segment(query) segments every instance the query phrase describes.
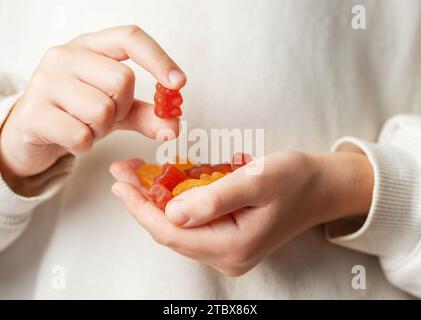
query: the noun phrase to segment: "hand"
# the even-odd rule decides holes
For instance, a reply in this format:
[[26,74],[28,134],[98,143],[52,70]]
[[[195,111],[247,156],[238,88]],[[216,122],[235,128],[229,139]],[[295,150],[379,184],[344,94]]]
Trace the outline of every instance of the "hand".
[[142,226],[149,232],[156,241],[186,256],[207,264],[227,275],[234,276],[242,275],[275,250],[302,232],[316,225],[340,218],[366,213],[370,207],[372,187],[372,169],[365,155],[349,153],[326,155],[307,155],[302,153],[293,152],[273,154],[264,159],[264,172],[257,176],[246,175],[246,166],[207,186],[190,190],[173,199],[167,206],[165,214],[144,197],[134,170],[142,163],[140,160],[118,161],[112,164],[110,171],[118,181],[111,189],[123,202]]
[[3,128],[0,139],[2,175],[8,177],[26,177],[35,175],[44,171],[56,162],[58,158],[68,153],[79,155],[88,152],[96,140],[103,138],[111,132],[117,129],[137,131],[154,139],[158,129],[168,128],[178,134],[178,119],[162,120],[155,116],[151,105],[134,99],[134,87],[135,79],[134,72],[120,61],[130,59],[148,71],[165,86],[172,89],[179,89],[186,83],[186,76],[155,41],[137,26],[124,26],[107,29],[99,32],[82,35],[63,45],[50,49],[42,59],[35,72],[26,90],[13,109]]

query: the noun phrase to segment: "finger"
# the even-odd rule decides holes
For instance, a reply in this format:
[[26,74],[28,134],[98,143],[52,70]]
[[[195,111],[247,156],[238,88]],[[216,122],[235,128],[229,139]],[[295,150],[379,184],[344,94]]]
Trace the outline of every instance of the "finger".
[[69,114],[55,107],[51,106],[45,116],[40,116],[37,120],[37,129],[34,133],[47,144],[55,144],[63,147],[74,155],[79,155],[87,152],[92,148],[94,139],[91,129],[80,121]]
[[130,159],[125,161],[125,162],[130,169],[135,171],[141,166],[145,164],[145,161],[141,159],[137,158],[134,158]]
[[116,161],[112,163],[109,169],[110,172],[117,181],[121,182],[125,182],[130,184],[134,186],[140,190],[144,188],[143,187],[136,173],[137,169],[144,164],[144,161],[140,159],[132,159],[125,161],[122,160]]
[[93,33],[85,34],[73,40],[73,43],[80,44],[97,53],[119,61],[130,59],[151,73],[162,84],[166,87],[172,89],[180,89],[186,83],[186,76],[176,64],[156,42],[150,36],[137,26],[119,26]]
[[118,182],[112,186],[113,193],[120,199],[132,214],[137,221],[150,233],[154,240],[161,244],[174,249],[182,248],[185,252],[189,252],[197,254],[204,254],[205,250],[209,255],[216,254],[220,248],[208,245],[212,239],[214,240],[216,236],[212,229],[208,226],[191,229],[187,229],[179,228],[172,224],[165,216],[162,211],[144,197],[140,191],[130,184],[122,182]]
[[[51,98],[60,108],[64,110],[90,127],[94,133],[94,137],[98,139],[106,136],[111,130],[115,121],[115,103],[110,97],[101,91],[76,79],[70,77],[57,81],[53,81],[50,86]],[[74,95],[76,91],[78,94]]]
[[254,177],[245,175],[242,169],[235,172],[209,185],[189,190],[183,193],[175,198],[167,204],[165,212],[170,221],[177,225],[185,227],[191,227],[203,225],[224,215],[253,204],[253,199],[256,198],[258,190],[254,182]]
[[87,50],[73,50],[71,59],[77,63],[72,63],[71,71],[80,80],[100,90],[106,94],[115,102],[116,108],[116,112],[115,117],[117,121],[123,120],[130,110],[133,103],[135,80],[135,75],[131,68],[124,64],[116,61],[108,57],[97,54]]
[[147,103],[136,99],[129,113],[124,120],[117,122],[114,126],[113,130],[126,130],[137,131],[153,139],[167,137],[170,139],[176,138],[179,133],[180,120],[178,118],[162,119],[155,115],[153,105]]

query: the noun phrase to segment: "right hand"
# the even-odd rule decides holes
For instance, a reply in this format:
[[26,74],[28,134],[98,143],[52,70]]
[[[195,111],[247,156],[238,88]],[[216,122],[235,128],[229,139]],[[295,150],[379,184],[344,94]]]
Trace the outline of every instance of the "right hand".
[[134,90],[135,76],[133,71],[120,61],[130,59],[148,71],[164,86],[171,89],[180,89],[186,82],[186,76],[175,63],[152,38],[136,26],[121,26],[94,33],[84,34],[63,45],[51,48],[42,59],[30,81],[26,90],[14,107],[3,127],[0,138],[1,162],[2,172],[19,177],[33,176],[44,171],[56,162],[58,158],[68,153],[80,155],[90,150],[96,140],[103,138],[114,130],[134,130],[154,139],[159,129],[168,128],[178,134],[179,119],[163,120],[155,116],[152,105],[134,99]]

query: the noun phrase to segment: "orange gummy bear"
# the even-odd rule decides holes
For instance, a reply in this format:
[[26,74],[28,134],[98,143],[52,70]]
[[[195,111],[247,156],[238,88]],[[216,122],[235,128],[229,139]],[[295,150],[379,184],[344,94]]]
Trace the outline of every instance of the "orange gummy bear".
[[227,174],[225,174],[221,172],[213,172],[211,176],[212,181],[215,181],[220,179],[224,177]]
[[136,172],[141,182],[146,188],[150,188],[154,182],[154,178],[161,174],[162,170],[161,166],[157,164],[146,164],[138,168]]
[[212,181],[212,179],[211,175],[207,174],[208,173],[204,173],[200,175],[200,180],[205,180]]
[[211,175],[204,173],[200,175],[200,180],[210,181],[213,182],[218,180],[224,177],[227,174],[225,174],[221,172],[213,172]]
[[173,196],[176,196],[184,192],[193,188],[194,188],[207,185],[213,182],[212,180],[207,180],[191,179],[187,179],[179,184],[174,188],[172,192]]
[[186,171],[191,169],[195,166],[190,160],[190,159],[185,160],[187,159],[180,158],[177,154],[176,159],[174,166],[179,170],[182,171]]

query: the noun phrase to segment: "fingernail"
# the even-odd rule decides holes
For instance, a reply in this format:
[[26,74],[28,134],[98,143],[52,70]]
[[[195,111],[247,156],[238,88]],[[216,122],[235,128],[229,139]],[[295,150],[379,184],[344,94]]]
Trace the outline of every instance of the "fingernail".
[[183,81],[185,77],[183,73],[182,74],[179,70],[173,69],[175,70],[170,71],[168,77],[171,84],[176,85]]
[[189,219],[187,213],[187,209],[186,205],[184,201],[178,200],[168,204],[165,211],[166,215],[172,223],[176,224],[177,225],[183,225],[188,222]]

